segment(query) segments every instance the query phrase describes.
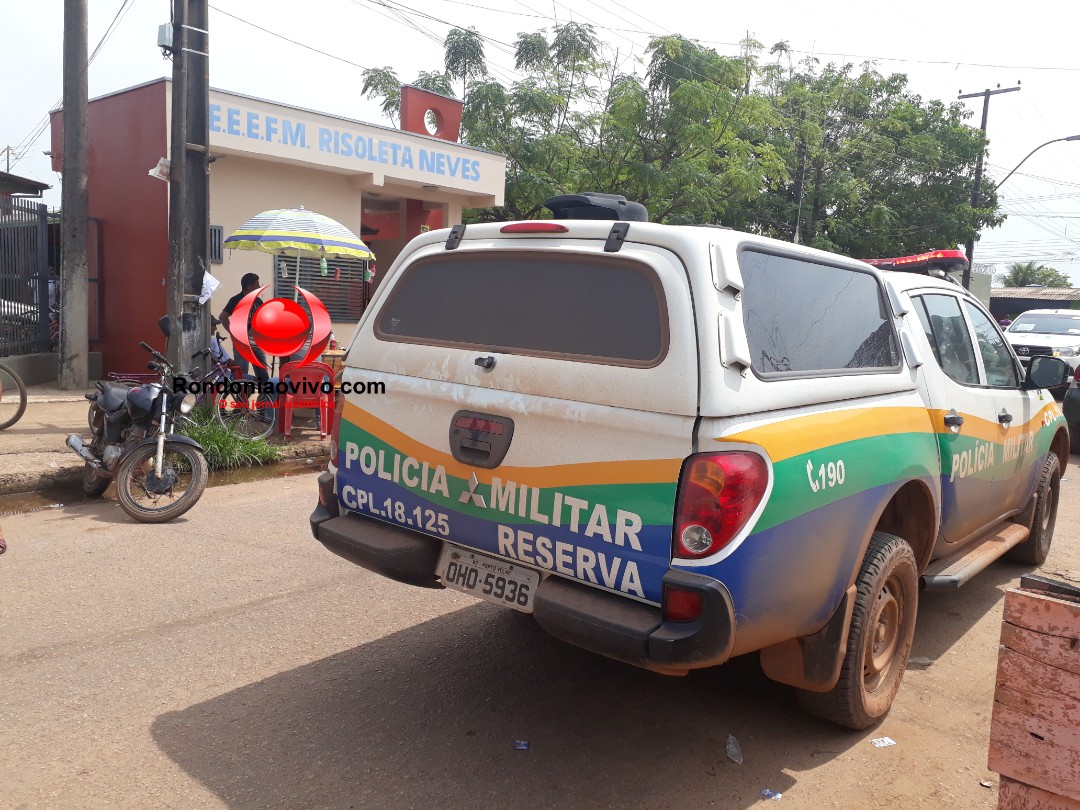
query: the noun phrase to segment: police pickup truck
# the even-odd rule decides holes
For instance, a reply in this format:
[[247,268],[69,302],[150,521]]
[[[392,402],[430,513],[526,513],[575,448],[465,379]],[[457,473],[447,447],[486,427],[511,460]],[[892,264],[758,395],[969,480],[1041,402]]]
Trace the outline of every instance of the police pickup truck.
[[650,224],[642,206],[611,195],[568,195],[547,201],[553,219],[463,226],[419,235],[396,260],[355,331],[345,362],[344,381],[385,383],[385,395],[353,394],[338,400],[331,468],[319,478],[319,502],[309,521],[315,537],[333,553],[392,579],[418,586],[454,588],[532,615],[542,628],[566,642],[658,673],[682,674],[757,651],[766,676],[797,688],[808,710],[848,728],[867,728],[886,714],[898,690],[912,643],[920,588],[955,589],[1003,555],[1033,566],[1046,558],[1055,525],[1060,477],[1069,457],[1069,431],[1048,388],[1066,379],[1063,360],[1036,356],[1025,370],[978,299],[942,276],[964,256],[955,250],[869,263],[728,229]]

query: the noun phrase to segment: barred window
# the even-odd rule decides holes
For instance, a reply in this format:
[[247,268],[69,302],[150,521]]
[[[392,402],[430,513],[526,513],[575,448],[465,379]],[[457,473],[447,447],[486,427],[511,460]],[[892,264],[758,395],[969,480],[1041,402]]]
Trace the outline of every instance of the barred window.
[[[319,258],[301,257],[298,262],[296,257],[275,257],[273,259],[274,297],[294,298],[294,288],[298,286],[315,295],[327,309],[333,322],[355,322],[359,320],[374,290],[374,283],[365,282],[365,273],[371,262],[350,258],[328,256],[325,276],[321,270]],[[303,307],[303,298],[298,300]]]
[[223,243],[224,237],[223,226],[210,226],[210,264],[222,264],[224,261],[223,251],[224,253]]

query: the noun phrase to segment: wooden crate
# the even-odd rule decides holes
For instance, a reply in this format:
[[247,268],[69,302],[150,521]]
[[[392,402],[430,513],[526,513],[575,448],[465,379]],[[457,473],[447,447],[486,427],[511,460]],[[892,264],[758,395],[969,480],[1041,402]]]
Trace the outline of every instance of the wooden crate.
[[1073,800],[1009,778],[1002,775],[1000,782],[999,808],[1010,808],[1010,810],[1080,810],[1080,801]]
[[332,368],[336,375],[343,368],[343,359],[345,354],[345,350],[326,350],[321,356],[321,360]]
[[990,735],[988,767],[1002,775],[999,808],[1064,808],[1080,810],[1080,588],[1033,576],[1022,578],[1020,589],[1009,589],[1005,599],[994,704]]

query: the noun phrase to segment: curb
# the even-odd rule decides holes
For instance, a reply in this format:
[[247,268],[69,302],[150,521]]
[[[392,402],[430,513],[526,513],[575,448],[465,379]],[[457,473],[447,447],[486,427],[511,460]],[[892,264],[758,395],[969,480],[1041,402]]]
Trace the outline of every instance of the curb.
[[[0,474],[0,496],[29,494],[58,487],[70,487],[80,484],[82,477],[83,463],[71,454],[71,461],[65,465],[32,472],[21,472]],[[316,440],[298,440],[290,444],[278,445],[282,455],[278,461],[263,465],[245,465],[239,469],[262,467],[271,468],[278,464],[301,458],[329,459],[328,441]],[[68,461],[68,454],[57,454],[59,458]]]
[[81,481],[82,473],[82,463],[76,465],[64,466],[36,472],[0,474],[0,496],[23,494],[27,494],[54,487],[76,484]]

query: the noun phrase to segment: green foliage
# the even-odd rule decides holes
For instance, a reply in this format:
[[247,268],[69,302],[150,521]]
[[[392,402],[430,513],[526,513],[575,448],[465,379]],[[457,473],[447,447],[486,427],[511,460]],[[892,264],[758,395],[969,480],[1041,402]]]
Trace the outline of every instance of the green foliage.
[[454,28],[449,31],[444,42],[444,59],[445,71],[448,76],[462,81],[462,98],[466,96],[466,85],[468,81],[483,78],[487,73],[484,51],[483,39],[474,27],[468,29]]
[[241,437],[218,422],[213,415],[212,406],[196,409],[191,415],[194,423],[185,424],[182,430],[183,434],[196,441],[203,447],[208,466],[211,470],[226,469],[278,461],[280,456],[278,449],[263,438],[250,439]]
[[1054,268],[1030,261],[1028,262],[1015,262],[1009,265],[1009,271],[996,277],[1003,287],[1023,287],[1036,285],[1046,287],[1063,288],[1073,287],[1070,276]]
[[413,86],[446,96],[453,97],[454,93],[451,83],[450,77],[444,72],[432,71],[421,71],[417,79],[412,82]]
[[[401,104],[400,93],[402,83],[391,67],[365,69],[362,74],[363,78],[361,93],[364,98],[381,99],[381,111],[396,127],[398,125]],[[436,71],[422,71],[411,85],[447,96],[454,96],[449,76],[445,73]]]
[[[814,58],[795,63],[788,42],[778,42],[766,51],[762,43],[746,38],[738,56],[724,56],[694,40],[675,35],[653,38],[645,57],[643,74],[626,72],[626,56],[607,50],[590,25],[563,22],[546,31],[519,34],[514,46],[515,67],[526,76],[510,86],[493,79],[485,69],[483,38],[473,29],[451,29],[443,49],[445,76],[468,89],[463,119],[463,141],[507,155],[506,203],[501,208],[466,211],[467,222],[544,217],[543,201],[551,195],[589,190],[623,194],[646,205],[653,220],[675,224],[716,223],[859,257],[890,256],[954,246],[1003,221],[994,190],[985,191],[979,209],[969,205],[975,164],[987,147],[983,135],[965,122],[970,114],[960,105],[925,100],[908,90],[906,75],[879,73],[872,64],[821,64]],[[383,73],[369,70],[362,92],[382,99],[392,114],[397,90]]]
[[365,69],[362,74],[363,78],[361,93],[365,98],[382,98],[381,107],[383,114],[387,116],[396,127],[397,119],[400,114],[400,94],[401,82],[391,67]]

